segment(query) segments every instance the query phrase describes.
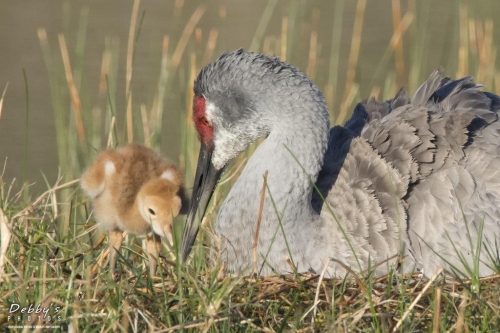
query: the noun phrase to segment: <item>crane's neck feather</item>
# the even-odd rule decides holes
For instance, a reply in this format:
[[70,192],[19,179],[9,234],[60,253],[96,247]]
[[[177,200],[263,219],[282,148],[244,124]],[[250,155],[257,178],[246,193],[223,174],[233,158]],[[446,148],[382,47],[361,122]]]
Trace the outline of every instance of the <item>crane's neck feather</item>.
[[[266,138],[259,146],[250,158],[242,173],[232,188],[221,208],[217,219],[216,232],[232,244],[226,246],[229,256],[233,255],[240,259],[227,261],[234,264],[249,262],[240,258],[247,253],[251,253],[252,243],[259,211],[259,200],[263,184],[263,175],[268,172],[267,187],[262,215],[258,253],[268,253],[269,244],[273,244],[268,260],[275,268],[288,271],[287,257],[292,256],[294,264],[303,267],[318,267],[322,264],[307,262],[310,258],[307,247],[302,248],[296,244],[307,244],[298,240],[302,237],[309,239],[320,239],[321,220],[311,207],[311,199],[314,184],[322,166],[328,140],[329,121],[326,105],[322,96],[311,83],[309,90],[303,89],[300,94],[292,93],[292,89],[286,89],[295,98],[291,100],[282,99],[279,93],[268,95],[268,99],[256,102],[256,113],[262,114],[261,119],[270,120],[269,131]],[[295,244],[294,253],[289,253],[283,240],[283,233],[289,242]],[[225,144],[217,141],[216,136],[216,149]],[[229,267],[237,271],[245,267]],[[220,161],[213,160],[215,166]],[[231,138],[231,142],[235,142],[235,138]],[[272,241],[276,234],[277,240]],[[228,131],[228,135],[235,132]]]
[[[266,137],[253,154],[222,205],[217,219],[216,232],[230,243],[226,247],[229,256],[240,259],[227,262],[247,262],[241,258],[251,252],[263,182],[263,175],[268,172],[266,195],[262,212],[259,253],[266,253],[277,230],[282,227],[286,237],[294,238],[307,236],[312,239],[319,238],[321,220],[311,207],[313,185],[319,174],[327,147],[330,124],[328,110],[323,96],[316,85],[297,69],[274,58],[257,54],[243,53],[237,51],[223,56],[200,72],[194,87],[195,95],[204,97],[204,112],[214,130],[212,163],[218,170],[260,137]],[[285,241],[277,241],[269,257],[274,266],[278,265],[283,270],[287,270]],[[306,248],[295,247],[293,255],[304,266]],[[241,268],[229,267],[236,270]]]

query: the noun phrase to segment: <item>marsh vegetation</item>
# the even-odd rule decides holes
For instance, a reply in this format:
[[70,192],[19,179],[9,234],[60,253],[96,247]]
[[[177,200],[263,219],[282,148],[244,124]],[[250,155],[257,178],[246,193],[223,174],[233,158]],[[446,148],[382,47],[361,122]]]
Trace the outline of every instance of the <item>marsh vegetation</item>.
[[[199,143],[191,120],[192,84],[199,70],[222,52],[238,47],[276,55],[302,69],[323,91],[331,113],[331,124],[343,124],[358,100],[372,96],[382,100],[394,95],[402,85],[412,94],[435,67],[443,66],[450,77],[472,75],[490,91],[500,94],[500,70],[497,65],[500,8],[495,1],[386,1],[375,4],[366,0],[321,2],[267,0],[258,2],[259,14],[251,28],[254,33],[243,46],[230,37],[237,28],[233,15],[238,7],[230,3],[211,1],[196,5],[179,0],[172,2],[164,19],[169,25],[168,33],[155,39],[143,31],[151,13],[136,0],[127,13],[128,35],[122,40],[113,36],[101,36],[98,80],[87,74],[88,41],[89,18],[100,13],[68,2],[61,4],[62,25],[59,33],[52,34],[42,26],[36,32],[42,56],[38,59],[46,71],[51,112],[44,116],[53,118],[57,157],[49,176],[38,176],[36,186],[30,177],[36,168],[30,153],[36,140],[31,132],[34,105],[30,102],[38,87],[30,82],[30,73],[24,73],[24,98],[18,103],[25,109],[14,126],[23,133],[23,143],[15,156],[8,156],[0,168],[0,327],[38,325],[55,325],[57,330],[74,332],[155,331],[165,332],[182,330],[196,332],[246,331],[418,332],[495,332],[500,326],[500,275],[480,279],[471,271],[472,280],[455,279],[449,271],[425,280],[416,275],[404,276],[393,270],[388,276],[377,277],[369,272],[351,272],[343,279],[328,279],[321,275],[299,274],[265,277],[235,277],[222,274],[223,265],[208,259],[212,224],[218,208],[253,148],[236,158],[222,180],[205,220],[199,244],[188,265],[181,265],[169,252],[178,253],[178,245],[164,252],[157,279],[151,279],[139,239],[127,235],[119,260],[120,278],[110,279],[107,270],[107,239],[97,228],[88,199],[79,187],[79,178],[101,149],[135,141],[171,155],[185,172],[187,187],[193,181]],[[12,89],[1,80],[0,123],[5,129],[6,114],[14,113],[7,102]],[[174,233],[179,240],[182,229],[182,218],[174,222]],[[135,79],[140,71],[147,71],[147,83]],[[146,47],[151,51],[146,60],[137,49]],[[5,151],[9,137],[3,136],[0,148]]]

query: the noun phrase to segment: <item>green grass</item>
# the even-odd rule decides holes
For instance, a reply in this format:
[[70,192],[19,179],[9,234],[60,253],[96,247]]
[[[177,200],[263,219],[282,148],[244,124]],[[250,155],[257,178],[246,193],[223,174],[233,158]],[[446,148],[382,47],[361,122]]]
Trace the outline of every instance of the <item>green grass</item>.
[[[128,235],[120,256],[121,277],[111,281],[107,271],[107,241],[95,227],[89,202],[78,187],[78,178],[100,149],[136,141],[160,151],[169,95],[174,91],[183,91],[183,106],[178,125],[181,129],[179,162],[186,173],[187,185],[193,181],[198,142],[191,120],[192,83],[201,67],[225,50],[217,38],[220,27],[216,26],[199,42],[195,29],[208,8],[200,6],[192,12],[182,14],[182,1],[177,1],[171,20],[185,24],[164,38],[160,50],[157,76],[146,94],[133,89],[137,44],[141,37],[141,26],[148,16],[133,7],[126,55],[125,94],[119,93],[119,40],[106,36],[99,87],[90,87],[85,76],[85,40],[89,10],[83,7],[79,20],[75,23],[76,39],[68,46],[67,21],[64,35],[50,36],[41,28],[38,35],[49,80],[57,136],[60,176],[55,184],[47,184],[47,191],[40,194],[31,192],[26,179],[21,185],[0,175],[0,220],[1,224],[0,269],[0,329],[9,325],[54,324],[60,331],[85,332],[146,331],[239,332],[306,332],[310,331],[409,332],[496,332],[500,326],[499,276],[481,278],[476,275],[477,267],[465,267],[472,280],[455,279],[447,272],[428,280],[392,271],[386,276],[377,277],[367,272],[351,272],[343,279],[327,279],[321,275],[299,274],[264,277],[235,277],[222,274],[224,264],[210,261],[208,246],[217,209],[255,146],[237,158],[219,186],[197,243],[193,255],[187,265],[182,265],[164,249],[159,279],[151,280],[139,240]],[[431,1],[411,2],[400,13],[394,8],[394,34],[371,79],[359,80],[359,67],[363,57],[363,22],[367,14],[366,1],[358,0],[352,36],[345,36],[341,30],[347,1],[336,1],[332,34],[318,34],[317,22],[329,21],[317,14],[305,15],[302,1],[293,1],[283,14],[276,10],[277,1],[270,0],[261,16],[250,49],[278,55],[308,72],[324,91],[334,122],[342,123],[358,100],[371,94],[381,99],[389,97],[403,84],[413,92],[429,73],[423,64],[431,42],[425,33]],[[500,93],[500,72],[496,69],[493,21],[478,19],[479,6],[465,2],[449,7],[460,18],[451,23],[449,40],[440,52],[450,76],[472,74],[491,91]],[[45,308],[52,321],[28,314],[8,314],[12,304]],[[273,19],[281,20],[281,35],[268,34],[268,26]],[[26,78],[26,121],[29,114],[29,94],[37,88],[29,85],[29,74]],[[181,238],[182,218],[175,223],[176,239]],[[331,48],[322,48],[323,38],[331,40]],[[347,49],[341,49],[341,40],[352,40]],[[58,45],[50,45],[48,37],[58,38]],[[0,103],[1,115],[4,95],[10,93],[5,88]],[[476,36],[469,30],[473,22]],[[149,96],[139,101],[139,94]],[[348,61],[342,62],[344,52]],[[117,105],[126,105],[123,111]]]

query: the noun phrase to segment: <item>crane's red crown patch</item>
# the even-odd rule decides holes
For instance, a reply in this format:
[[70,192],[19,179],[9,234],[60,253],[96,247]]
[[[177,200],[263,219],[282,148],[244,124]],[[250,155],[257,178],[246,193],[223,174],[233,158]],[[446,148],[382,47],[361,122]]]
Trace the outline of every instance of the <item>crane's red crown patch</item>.
[[197,131],[199,135],[199,139],[206,145],[213,146],[213,128],[210,124],[207,118],[206,113],[206,101],[204,97],[195,95],[193,101],[193,120],[195,124]]

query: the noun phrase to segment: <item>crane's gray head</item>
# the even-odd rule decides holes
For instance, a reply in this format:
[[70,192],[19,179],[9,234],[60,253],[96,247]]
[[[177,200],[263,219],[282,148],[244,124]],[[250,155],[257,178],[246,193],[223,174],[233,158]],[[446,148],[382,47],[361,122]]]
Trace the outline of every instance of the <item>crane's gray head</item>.
[[201,144],[191,203],[184,231],[182,246],[182,255],[185,260],[196,238],[199,226],[199,220],[195,221],[197,211],[203,216],[216,185],[226,165],[235,157],[257,139],[270,133],[271,127],[280,122],[280,110],[287,109],[291,94],[297,94],[301,87],[307,89],[316,88],[307,77],[298,70],[274,57],[246,52],[239,50],[225,54],[201,70],[194,84],[193,118]]
[[205,67],[199,74],[194,85],[193,119],[202,143],[213,148],[212,161],[215,168],[219,170],[257,139],[268,134],[271,121],[270,117],[274,113],[270,104],[261,109],[262,99],[267,99],[268,90],[266,84],[265,76],[270,60],[280,62],[275,58],[266,57],[260,54],[249,53],[239,50],[234,52],[223,54],[219,59]]

